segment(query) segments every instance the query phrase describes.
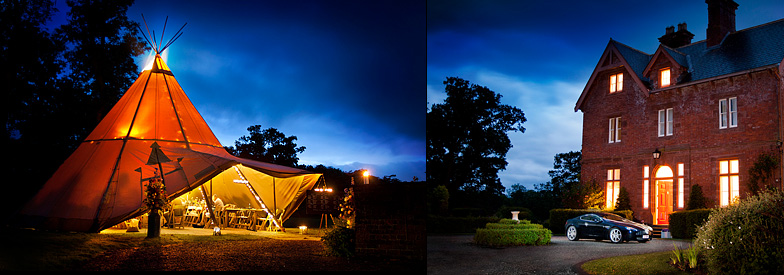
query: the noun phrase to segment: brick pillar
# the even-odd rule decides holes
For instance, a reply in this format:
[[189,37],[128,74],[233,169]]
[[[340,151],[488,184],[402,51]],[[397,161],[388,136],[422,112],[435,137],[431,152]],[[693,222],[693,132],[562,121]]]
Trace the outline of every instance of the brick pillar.
[[379,257],[390,259],[426,260],[426,189],[424,183],[395,183],[389,184],[354,185],[354,196],[356,207],[356,256]]

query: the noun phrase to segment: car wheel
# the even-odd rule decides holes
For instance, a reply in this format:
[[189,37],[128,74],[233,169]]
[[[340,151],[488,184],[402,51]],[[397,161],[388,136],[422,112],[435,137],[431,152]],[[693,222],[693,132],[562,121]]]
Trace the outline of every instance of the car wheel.
[[612,228],[609,233],[610,241],[614,243],[619,243],[623,241],[623,236],[621,230],[617,228]]
[[570,226],[567,228],[566,235],[569,241],[576,241],[579,239],[577,234],[577,230],[575,226]]

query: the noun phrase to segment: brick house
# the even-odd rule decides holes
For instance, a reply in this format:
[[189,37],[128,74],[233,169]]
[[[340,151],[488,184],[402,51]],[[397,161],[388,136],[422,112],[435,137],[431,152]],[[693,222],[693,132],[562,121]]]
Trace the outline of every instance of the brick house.
[[583,112],[582,182],[596,182],[606,188],[606,205],[612,207],[617,199],[619,187],[624,187],[629,193],[635,218],[653,224],[668,224],[669,213],[685,209],[691,187],[698,183],[705,195],[716,206],[730,205],[735,197],[748,197],[748,170],[761,154],[770,154],[780,161],[767,185],[782,188],[782,138],[784,131],[784,19],[736,31],[734,17],[738,4],[730,0],[707,0],[708,8],[707,40],[691,43],[692,35],[684,23],[666,28],[664,35],[659,38],[661,44],[652,55],[610,39],[610,40],[574,108]]

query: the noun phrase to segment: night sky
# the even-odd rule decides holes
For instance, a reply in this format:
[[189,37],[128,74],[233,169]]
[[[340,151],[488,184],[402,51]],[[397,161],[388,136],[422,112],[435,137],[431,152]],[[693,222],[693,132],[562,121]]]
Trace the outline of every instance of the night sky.
[[[399,180],[410,181],[415,177],[425,179],[425,118],[421,104],[423,98],[421,86],[425,79],[425,3],[400,1],[139,1],[128,10],[127,17],[143,25],[142,14],[159,41],[167,15],[169,20],[163,37],[166,42],[184,24],[183,35],[162,55],[190,99],[224,146],[232,146],[239,137],[248,134],[247,127],[258,123],[264,129],[273,127],[288,135],[298,136],[297,145],[307,147],[299,156],[299,164],[334,166],[343,170],[369,169],[373,176],[380,177],[395,174]],[[54,22],[63,22],[67,7],[63,1],[56,1],[60,12]],[[141,56],[136,63],[141,69],[147,56]]]
[[[575,105],[610,38],[652,55],[659,45],[658,37],[664,35],[666,27],[685,22],[688,30],[695,35],[691,42],[705,40],[707,24],[707,4],[702,0],[631,1],[438,1],[428,0],[427,8],[427,104],[442,103],[445,97],[443,81],[449,76],[457,76],[490,89],[502,95],[502,103],[516,106],[524,111],[528,121],[524,125],[526,132],[509,134],[514,147],[507,154],[508,167],[499,174],[504,187],[519,183],[529,189],[550,179],[547,172],[553,168],[553,157],[558,153],[581,150],[582,112],[574,112]],[[736,0],[739,6],[736,12],[736,29],[740,30],[784,18],[784,3],[780,0],[746,1]]]

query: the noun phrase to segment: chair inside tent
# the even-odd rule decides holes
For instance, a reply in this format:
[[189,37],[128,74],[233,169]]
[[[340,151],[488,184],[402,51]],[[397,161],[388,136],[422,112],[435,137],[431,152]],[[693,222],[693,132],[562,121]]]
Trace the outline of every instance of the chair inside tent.
[[[172,200],[197,189],[215,193],[225,204],[258,209],[271,213],[284,212],[273,221],[279,227],[305,199],[305,195],[319,180],[322,175],[294,168],[235,157],[227,152],[186,95],[169,68],[160,57],[160,50],[156,50],[153,68],[144,71],[91,133],[58,169],[37,194],[20,211],[17,222],[20,226],[51,230],[97,232],[149,211],[143,201],[145,197],[145,185],[159,168],[162,172],[168,200]],[[204,189],[198,188],[207,183]]]

